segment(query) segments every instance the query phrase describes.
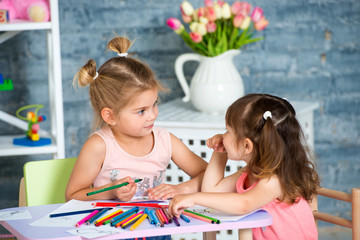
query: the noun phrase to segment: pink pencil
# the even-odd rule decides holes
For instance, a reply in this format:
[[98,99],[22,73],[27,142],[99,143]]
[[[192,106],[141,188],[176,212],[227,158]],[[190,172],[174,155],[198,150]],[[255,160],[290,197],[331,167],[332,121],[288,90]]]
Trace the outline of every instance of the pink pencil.
[[75,224],[76,227],[78,227],[82,224],[84,223],[93,216],[99,212],[98,210],[94,210],[93,212],[88,215],[84,218],[80,220],[80,221]]

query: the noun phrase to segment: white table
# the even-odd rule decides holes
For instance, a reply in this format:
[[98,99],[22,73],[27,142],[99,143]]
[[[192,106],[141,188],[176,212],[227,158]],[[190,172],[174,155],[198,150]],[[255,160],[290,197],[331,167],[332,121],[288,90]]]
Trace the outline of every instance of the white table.
[[[163,227],[156,227],[147,221],[138,226],[134,231],[126,230],[117,234],[96,238],[101,240],[110,239],[116,239],[139,238],[148,236],[169,235],[197,232],[209,232],[227,229],[248,229],[268,226],[272,224],[272,216],[265,211],[258,211],[237,221],[231,222],[223,222],[219,224],[213,224],[205,222],[192,218],[190,223],[186,223],[180,220],[181,226],[177,227],[174,223],[167,224]],[[0,210],[0,215],[2,211],[29,210],[32,217],[31,219],[0,221],[1,224],[19,239],[25,240],[46,239],[79,240],[84,239],[79,236],[73,235],[65,231],[73,229],[76,227],[51,227],[31,226],[28,224],[45,216],[62,205],[60,204],[53,204],[51,205],[46,205],[4,209]]]

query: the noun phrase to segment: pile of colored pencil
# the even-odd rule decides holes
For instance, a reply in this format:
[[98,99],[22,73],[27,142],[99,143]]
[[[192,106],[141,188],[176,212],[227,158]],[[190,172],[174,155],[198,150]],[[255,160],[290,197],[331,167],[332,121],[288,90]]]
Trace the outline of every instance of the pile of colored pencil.
[[[149,223],[157,227],[162,227],[173,222],[177,226],[181,225],[176,217],[171,217],[167,210],[167,206],[163,206],[158,204],[144,203],[96,203],[95,206],[103,206],[104,208],[91,209],[72,212],[65,213],[51,214],[50,217],[57,217],[69,215],[88,213],[88,215],[76,223],[75,226],[78,227],[85,223],[87,225],[93,224],[98,227],[104,225],[109,224],[114,227],[120,227],[124,229],[130,227],[130,231],[136,228],[146,219],[148,219]],[[210,223],[221,223],[218,219],[203,215],[186,209],[180,216],[180,218],[189,224],[190,220],[185,216],[191,217]],[[130,210],[124,211],[120,209],[112,213],[100,218],[104,213],[118,206],[134,206]],[[145,207],[141,212],[139,207]]]

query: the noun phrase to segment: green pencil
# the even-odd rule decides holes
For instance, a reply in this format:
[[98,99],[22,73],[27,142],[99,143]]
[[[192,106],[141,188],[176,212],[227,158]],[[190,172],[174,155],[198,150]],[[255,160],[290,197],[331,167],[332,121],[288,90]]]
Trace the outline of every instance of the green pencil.
[[[118,184],[113,186],[104,188],[96,191],[90,192],[85,195],[89,196],[92,195],[106,191],[110,190],[124,186],[128,185],[129,183],[130,182],[126,182],[124,183]],[[135,179],[134,182],[137,183],[143,180],[141,179]]]
[[219,224],[220,222],[221,221],[215,218],[211,218],[213,217],[208,216],[192,211],[186,209],[186,210],[183,211],[190,213],[203,217],[207,218],[211,220],[215,223]]

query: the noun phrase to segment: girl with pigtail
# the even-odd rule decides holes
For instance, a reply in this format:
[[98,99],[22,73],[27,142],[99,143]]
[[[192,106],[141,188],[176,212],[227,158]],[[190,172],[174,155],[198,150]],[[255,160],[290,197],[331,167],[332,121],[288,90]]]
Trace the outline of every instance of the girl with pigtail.
[[[260,208],[267,210],[273,216],[273,224],[265,228],[253,228],[253,239],[317,239],[318,235],[312,212],[308,203],[312,198],[319,186],[319,177],[310,158],[310,152],[304,144],[304,137],[300,126],[296,118],[295,110],[287,100],[275,96],[264,94],[249,94],[239,99],[228,108],[226,115],[226,133],[217,135],[207,140],[207,146],[215,150],[205,172],[202,185],[202,192],[175,196],[170,203],[169,208],[172,215],[179,216],[183,210],[196,204],[234,214],[245,214]],[[245,161],[247,165],[232,175],[224,177],[225,166],[228,159]]]
[[[84,144],[79,154],[66,189],[66,199],[91,200],[118,199],[124,201],[143,199],[146,195],[151,199],[168,199],[179,193],[192,193],[200,190],[202,177],[207,165],[205,161],[188,149],[184,143],[165,129],[153,126],[158,114],[158,92],[167,90],[156,79],[152,70],[144,63],[131,57],[127,53],[131,43],[127,38],[117,37],[108,42],[107,48],[116,52],[117,56],[110,59],[97,69],[95,61],[91,59],[79,71],[74,78],[74,83],[81,87],[88,86],[90,99],[94,112],[94,131]],[[171,159],[181,169],[187,173],[192,179],[178,185],[169,185],[164,183],[165,171]],[[88,196],[87,193],[120,184],[129,181],[128,185]],[[135,184],[134,180],[138,178],[143,180]]]

